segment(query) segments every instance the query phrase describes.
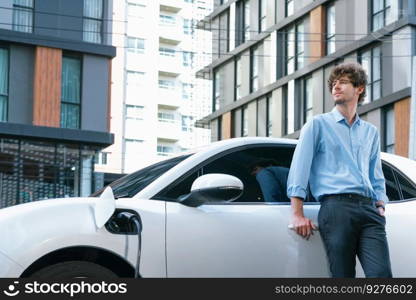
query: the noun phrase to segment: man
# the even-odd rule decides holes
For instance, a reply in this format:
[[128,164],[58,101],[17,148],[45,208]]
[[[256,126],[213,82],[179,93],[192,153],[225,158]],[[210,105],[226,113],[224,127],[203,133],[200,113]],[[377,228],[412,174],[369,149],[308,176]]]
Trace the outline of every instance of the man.
[[251,175],[255,176],[260,186],[263,196],[265,202],[288,202],[289,200],[286,195],[288,172],[289,174],[289,169],[285,167],[280,167],[272,160],[263,159],[257,161],[250,167]]
[[343,63],[332,70],[327,84],[336,105],[331,112],[314,117],[302,129],[299,141],[295,151],[289,175],[287,193],[291,199],[292,215],[292,223],[297,233],[306,239],[310,237],[316,227],[303,213],[303,203],[308,182],[313,196],[321,202],[321,206],[318,217],[319,229],[326,251],[332,277],[355,277],[356,255],[359,259],[367,277],[392,277],[391,271],[384,216],[385,205],[388,200],[385,191],[385,182],[381,167],[379,134],[375,126],[360,119],[356,112],[358,103],[364,101],[367,79],[364,69],[357,63]]

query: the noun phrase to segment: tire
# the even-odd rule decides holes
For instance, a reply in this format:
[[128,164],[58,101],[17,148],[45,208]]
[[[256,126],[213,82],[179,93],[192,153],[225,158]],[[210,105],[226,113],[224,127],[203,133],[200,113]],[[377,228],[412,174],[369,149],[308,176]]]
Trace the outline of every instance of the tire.
[[92,278],[113,279],[118,277],[115,273],[108,269],[100,265],[91,262],[81,261],[67,261],[48,266],[41,269],[33,273],[30,277],[34,278],[51,279],[59,279],[82,278]]

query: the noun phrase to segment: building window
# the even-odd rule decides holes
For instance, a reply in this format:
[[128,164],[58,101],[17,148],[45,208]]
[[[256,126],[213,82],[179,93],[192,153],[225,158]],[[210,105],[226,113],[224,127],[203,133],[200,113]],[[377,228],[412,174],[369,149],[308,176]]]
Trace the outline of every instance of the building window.
[[271,103],[271,97],[269,94],[266,99],[266,136],[268,137],[272,136],[272,120]]
[[193,24],[192,20],[188,19],[183,19],[183,30],[184,34],[188,35],[192,35],[193,33]]
[[158,112],[158,121],[160,122],[171,123],[175,123],[175,117],[174,113],[164,112]]
[[384,133],[384,151],[388,153],[393,153],[394,155],[395,149],[395,126],[394,111],[394,107],[390,107],[385,110],[384,118],[385,116]]
[[214,89],[213,110],[214,112],[220,108],[220,100],[221,94],[220,92],[221,88],[220,86],[221,82],[221,78],[220,74],[221,74],[219,70],[215,71],[214,72],[214,83],[213,85]]
[[294,80],[292,80],[288,82],[288,83],[284,88],[284,119],[283,117],[284,123],[284,134],[287,135],[293,133],[295,130],[295,84]]
[[241,56],[240,56],[236,58],[235,65],[235,100],[236,100],[240,99],[242,95],[241,91],[242,87],[242,65]]
[[23,32],[29,32],[29,33],[33,32],[33,15],[34,5],[33,0],[13,0],[13,30]]
[[174,152],[174,150],[173,146],[159,145],[157,145],[157,154],[160,156],[168,156]]
[[94,163],[97,164],[103,165],[107,165],[108,159],[108,154],[109,153],[100,151],[101,152],[96,153],[96,155],[94,157]]
[[184,51],[182,52],[183,56],[183,66],[188,67],[193,67],[193,63],[194,53],[192,52]]
[[145,40],[141,38],[129,37],[127,37],[127,51],[131,53],[142,54],[144,53],[145,45]]
[[259,88],[259,52],[258,48],[253,48],[252,50],[251,48],[250,63],[251,61],[250,68],[250,92],[254,92],[258,90]]
[[81,89],[81,60],[78,58],[66,56],[63,56],[62,63],[62,76],[61,99],[61,117],[60,126],[63,128],[67,128],[80,129],[80,111]]
[[190,99],[192,94],[193,84],[187,83],[182,83],[182,98],[185,99]]
[[312,83],[312,78],[310,77],[305,79],[304,80],[304,89],[303,93],[304,95],[304,99],[303,103],[304,111],[303,117],[304,123],[308,122],[313,116],[313,102]]
[[188,132],[192,132],[192,128],[193,118],[192,116],[182,116],[182,131]]
[[143,120],[144,118],[144,106],[136,105],[126,105],[126,119]]
[[249,0],[245,0],[244,3],[244,41],[248,41],[250,38],[250,2]]
[[84,0],[84,8],[83,31],[83,40],[88,42],[97,43],[102,43],[102,30],[103,8],[103,0]]
[[[392,0],[372,0],[372,31],[375,31],[385,26],[389,23],[391,22],[392,16],[392,8],[391,4]],[[392,1],[396,1],[398,0],[394,0]]]
[[333,2],[331,5],[327,6],[326,11],[326,54],[329,55],[335,52],[335,28],[336,24],[335,19],[335,6]]
[[128,21],[130,22],[141,21],[144,19],[146,11],[145,13],[146,4],[130,1],[129,1],[127,5],[127,12],[129,20]]
[[125,114],[125,137],[130,138],[136,138],[139,133],[137,129],[142,127],[143,125],[142,120],[143,122],[144,116],[144,107],[139,105],[126,105],[125,108],[126,109]]
[[144,150],[143,143],[144,145],[143,140],[135,139],[129,139],[127,137],[124,141],[125,146],[124,161],[123,166],[124,164],[124,169],[129,169],[140,161],[141,155],[140,155],[143,151]]
[[375,100],[379,99],[382,95],[381,82],[382,84],[381,69],[381,47],[376,47],[363,52],[362,52],[360,56],[360,62],[367,73],[368,77],[368,82],[366,88],[366,98],[362,104],[368,103]]
[[305,49],[304,44],[304,27],[303,23],[299,23],[289,28],[286,34],[286,74],[290,74],[304,66],[304,53]]
[[243,43],[249,40],[250,34],[250,5],[249,0],[241,0],[237,2],[236,7],[236,46],[238,46]]
[[246,105],[244,106],[243,107],[241,113],[241,136],[244,137],[248,136],[248,106]]
[[294,0],[285,0],[285,17],[287,17],[291,16],[294,12]]
[[176,19],[175,17],[170,15],[160,14],[160,24],[163,25],[168,26],[172,26],[176,24]]
[[9,55],[8,50],[4,48],[0,48],[0,121],[7,121],[8,115],[8,89],[9,83],[8,85],[9,80],[8,76],[9,72]]
[[259,32],[263,32],[266,28],[267,26],[266,22],[267,8],[267,1],[265,0],[259,0]]
[[143,84],[144,74],[146,73],[135,71],[127,70],[126,76],[127,78],[126,82],[128,86],[142,86]]
[[170,90],[174,90],[175,88],[175,82],[171,80],[161,79],[159,79],[158,84],[159,88]]
[[159,54],[163,56],[174,57],[176,56],[176,52],[175,49],[164,47],[159,47]]
[[228,52],[229,50],[230,31],[229,28],[229,10],[227,10],[219,16],[218,29],[217,36],[218,54],[218,58],[222,54]]

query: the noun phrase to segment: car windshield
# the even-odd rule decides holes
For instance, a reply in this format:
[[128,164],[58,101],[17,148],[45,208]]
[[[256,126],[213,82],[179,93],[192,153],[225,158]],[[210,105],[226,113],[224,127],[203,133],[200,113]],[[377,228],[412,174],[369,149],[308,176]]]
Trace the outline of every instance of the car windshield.
[[[127,198],[132,197],[135,195],[163,174],[176,165],[190,156],[191,155],[183,155],[177,157],[162,161],[146,167],[128,175],[124,176],[108,185],[112,188],[114,195],[115,199],[122,198]],[[90,195],[90,197],[97,197],[101,195],[101,194],[107,186]]]

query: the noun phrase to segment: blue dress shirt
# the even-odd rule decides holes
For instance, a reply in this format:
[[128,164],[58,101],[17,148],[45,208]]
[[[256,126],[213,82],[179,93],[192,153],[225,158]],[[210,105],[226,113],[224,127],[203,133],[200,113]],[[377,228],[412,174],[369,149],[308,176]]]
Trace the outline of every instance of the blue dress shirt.
[[287,183],[289,169],[285,167],[272,166],[261,169],[261,171],[257,173],[256,178],[260,186],[263,196],[265,202],[288,202],[289,200],[286,195]]
[[380,155],[380,140],[377,128],[373,125],[360,119],[357,113],[354,122],[351,126],[335,106],[331,112],[316,116],[305,124],[301,131],[300,137],[292,161],[287,184],[287,197],[297,197],[305,199],[307,192],[307,186],[309,182],[312,195],[319,201],[323,195],[331,194],[354,193],[369,197],[375,201],[382,200],[387,203],[388,199],[386,195],[384,175],[382,171]]

